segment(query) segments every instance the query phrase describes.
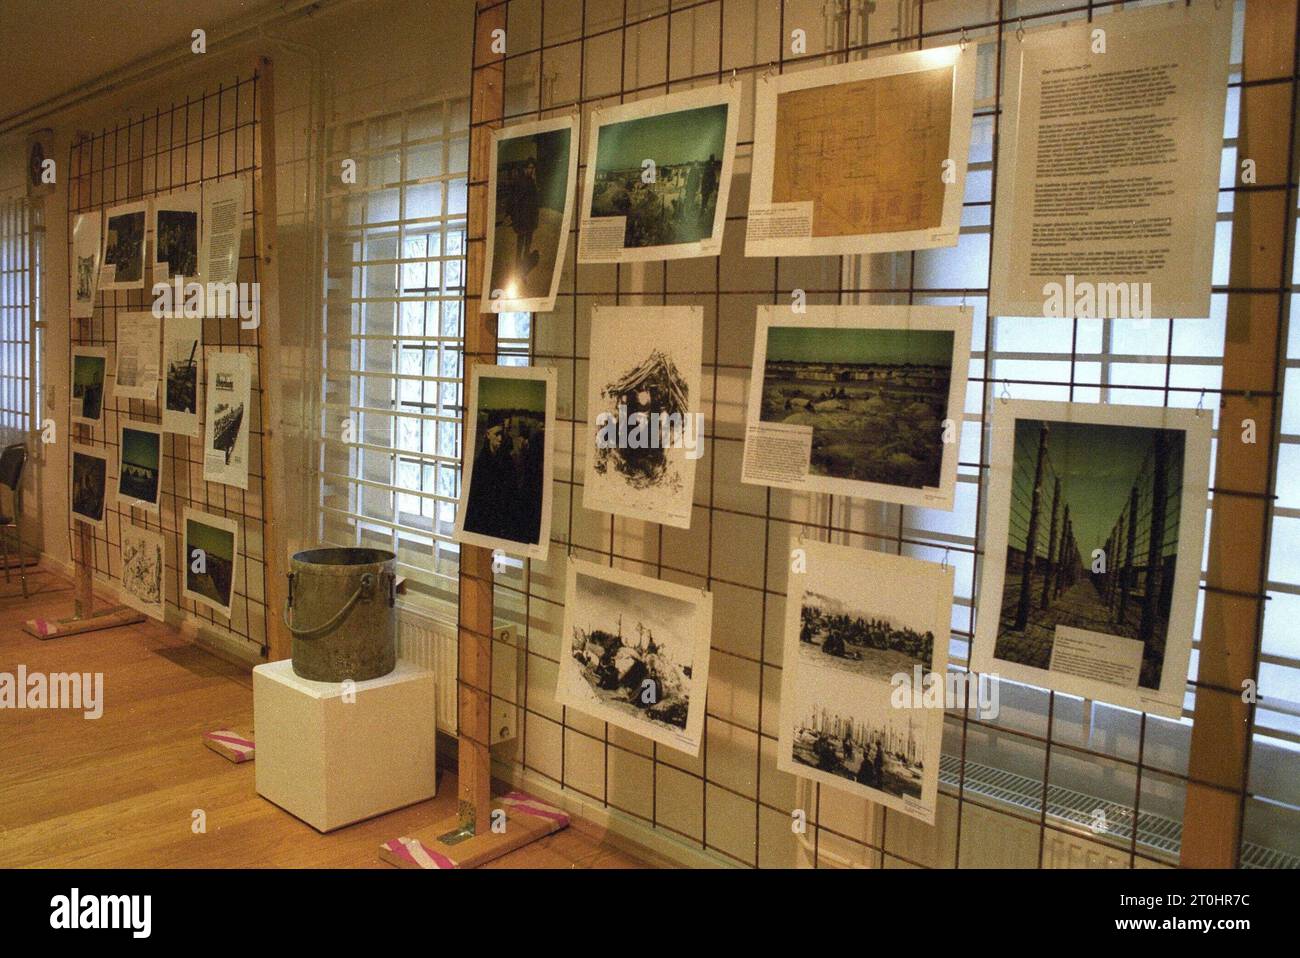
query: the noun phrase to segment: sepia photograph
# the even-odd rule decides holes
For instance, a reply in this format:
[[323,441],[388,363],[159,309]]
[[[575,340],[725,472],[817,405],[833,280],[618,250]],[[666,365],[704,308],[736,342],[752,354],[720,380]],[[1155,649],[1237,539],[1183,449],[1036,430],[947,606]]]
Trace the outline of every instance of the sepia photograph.
[[757,84],[753,168],[745,246],[747,256],[863,254],[954,246],[958,239],[973,115],[977,46],[963,44],[859,60],[767,77]]
[[199,212],[201,205],[201,193],[198,189],[159,198],[154,203],[154,226],[155,232],[153,278],[155,283],[177,277],[188,280],[197,278],[200,235],[199,228]]
[[455,531],[455,540],[529,558],[545,558],[549,547],[551,512],[551,478],[555,415],[555,369],[551,367],[515,367],[478,365],[473,368],[466,421],[465,456]]
[[739,105],[738,89],[720,85],[607,108],[594,112],[582,209],[583,219],[579,243],[579,262],[631,262],[717,254],[720,250],[734,149]]
[[943,702],[926,705],[895,692],[946,674],[954,568],[909,557],[795,538],[791,539],[792,554],[802,561],[790,574],[785,622],[777,768],[853,792],[930,823],[935,819],[943,725]]
[[1114,406],[1079,407],[1053,403],[1007,402],[995,411],[989,545],[980,600],[975,654],[983,668],[1054,689],[1144,710],[1175,714],[1181,707],[1190,647],[1190,611],[1196,607],[1207,493],[1209,416],[1186,410]]
[[159,507],[161,476],[161,428],[156,424],[126,420],[120,426],[118,498],[129,507],[140,507],[157,514]]
[[187,507],[184,512],[184,558],[186,563],[183,596],[229,617],[230,614],[238,550],[238,527],[235,521],[212,515]]
[[562,654],[556,696],[557,702],[692,755],[698,754],[703,732],[713,598],[707,592],[571,558],[568,567]]
[[665,307],[596,307],[592,313],[587,426],[591,441],[585,461],[583,507],[680,528],[690,528],[696,464],[703,452],[704,435],[702,405],[700,396],[703,311],[699,306]]
[[164,394],[161,413],[163,431],[194,437],[200,435],[200,427],[197,403],[202,361],[202,319],[177,317],[168,319],[164,322],[162,359],[164,379]]
[[107,352],[104,347],[73,346],[72,351],[72,380],[71,389],[72,405],[71,416],[72,422],[93,425],[102,423],[105,392]]
[[577,169],[577,115],[508,127],[493,133],[489,211],[488,265],[484,269],[483,312],[520,311],[550,312],[553,308],[568,242]]
[[104,527],[106,481],[107,477],[107,459],[104,453],[90,447],[74,444],[72,448],[71,510],[75,518],[100,528]]
[[939,508],[951,508],[955,482],[957,450],[969,357],[969,313],[958,307],[819,307],[800,314],[771,307],[759,308],[742,479],[749,482]]
[[139,289],[144,287],[145,245],[147,202],[134,202],[115,207],[107,212],[105,219],[100,288],[107,290]]
[[164,621],[165,579],[164,539],[161,534],[124,522],[122,526],[121,554],[122,558],[122,589],[124,601],[133,608],[160,621]]

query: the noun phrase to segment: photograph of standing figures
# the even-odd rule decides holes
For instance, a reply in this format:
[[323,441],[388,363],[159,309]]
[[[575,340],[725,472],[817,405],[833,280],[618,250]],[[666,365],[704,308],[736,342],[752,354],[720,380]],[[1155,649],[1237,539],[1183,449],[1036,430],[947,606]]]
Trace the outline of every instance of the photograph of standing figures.
[[791,572],[786,610],[777,766],[780,770],[847,790],[930,823],[934,823],[944,714],[942,695],[921,704],[929,684],[946,676],[954,569],[913,558],[794,538],[791,549],[803,550],[805,572]]
[[200,236],[199,227],[199,213],[202,203],[200,190],[195,189],[158,198],[154,203],[155,239],[154,246],[153,283],[164,282],[179,277],[184,281],[191,281],[197,278]]
[[552,499],[552,471],[555,424],[555,367],[516,367],[476,365],[473,369],[467,406],[461,487],[454,534],[454,540],[528,558],[545,559],[549,546]]
[[721,247],[735,147],[740,101],[740,86],[729,84],[697,89],[594,111],[591,120],[578,252],[578,262],[635,262],[718,255]]
[[508,127],[493,133],[488,200],[489,233],[481,305],[483,312],[520,311],[550,312],[553,308],[569,240],[577,166],[577,115]]
[[102,277],[98,288],[106,290],[141,289],[144,285],[145,243],[147,202],[134,202],[112,208],[106,215],[101,261]]
[[703,308],[696,306],[666,307],[596,307],[592,312],[587,428],[591,441],[585,461],[583,507],[680,528],[690,528],[696,464],[703,451],[704,433],[700,399]]
[[102,423],[107,361],[107,350],[103,347],[74,346],[72,350],[72,378],[71,391],[72,401],[71,418],[73,423],[92,425]]
[[743,482],[934,508],[953,508],[959,441],[969,364],[971,314],[968,308],[923,306],[811,306],[800,315],[783,306],[759,306],[750,384],[742,474]]
[[1211,415],[1200,410],[1010,401],[995,404],[987,544],[971,669],[1175,719],[1181,714],[1197,603],[1207,501]]
[[566,598],[556,702],[695,757],[703,738],[712,617],[712,594],[706,591],[571,558],[567,567]]
[[219,482],[247,490],[249,467],[248,459],[251,382],[251,358],[245,353],[215,352],[207,359],[206,438],[203,462],[203,477],[205,482]]

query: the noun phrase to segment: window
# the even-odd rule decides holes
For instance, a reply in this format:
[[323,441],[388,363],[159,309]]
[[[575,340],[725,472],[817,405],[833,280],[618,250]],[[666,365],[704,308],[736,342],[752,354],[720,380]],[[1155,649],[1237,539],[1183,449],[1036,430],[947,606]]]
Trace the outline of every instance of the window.
[[29,203],[24,197],[0,201],[0,440],[5,444],[24,440],[36,427],[39,344],[37,329],[40,308],[39,283],[43,231],[40,207]]
[[325,269],[320,475],[320,533],[326,543],[392,549],[415,597],[455,599],[458,550],[451,539],[459,487],[464,278],[465,274],[469,107],[462,97],[331,124],[326,128],[323,220]]

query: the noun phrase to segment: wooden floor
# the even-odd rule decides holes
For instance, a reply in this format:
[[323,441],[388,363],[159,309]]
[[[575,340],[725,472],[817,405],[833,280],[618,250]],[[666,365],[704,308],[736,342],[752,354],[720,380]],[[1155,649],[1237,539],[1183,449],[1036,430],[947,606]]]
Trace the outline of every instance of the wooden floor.
[[[160,623],[150,623],[42,641],[21,631],[23,620],[38,615],[57,619],[71,613],[72,593],[49,573],[40,572],[29,581],[45,591],[25,602],[0,580],[0,671],[14,673],[21,663],[31,672],[104,672],[104,715],[95,721],[71,711],[0,709],[0,867],[389,867],[377,859],[378,845],[455,813],[456,782],[450,773],[439,778],[438,798],[324,835],[254,794],[254,764],[233,765],[200,744],[201,732],[224,726],[252,727],[251,675],[199,649]],[[571,827],[485,866],[527,868],[639,867],[643,863],[605,843],[588,827]],[[191,825],[196,808],[206,814],[206,834],[194,834]]]

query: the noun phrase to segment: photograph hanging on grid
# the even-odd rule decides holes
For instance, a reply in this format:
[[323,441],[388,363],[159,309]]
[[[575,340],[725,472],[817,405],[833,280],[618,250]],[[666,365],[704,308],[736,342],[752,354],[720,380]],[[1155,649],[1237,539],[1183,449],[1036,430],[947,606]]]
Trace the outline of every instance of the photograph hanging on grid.
[[988,532],[971,665],[972,670],[1171,718],[1181,716],[1197,604],[1204,537],[1212,414],[1201,410],[1006,400],[994,403],[988,501]]
[[98,449],[74,443],[72,447],[71,468],[71,510],[75,519],[102,529],[104,528],[106,485],[108,473],[108,463],[106,454]]
[[205,482],[217,482],[243,489],[248,489],[251,376],[251,362],[248,353],[215,352],[206,358],[207,377],[206,420],[207,435],[204,449],[203,476]]
[[119,470],[117,499],[129,508],[140,508],[157,515],[159,508],[162,476],[161,463],[162,430],[158,424],[122,419],[119,430]]
[[154,283],[173,281],[179,277],[182,283],[196,280],[198,275],[200,234],[199,227],[199,214],[202,203],[201,189],[197,188],[156,198],[153,202],[154,230],[154,250],[152,278]]
[[553,310],[569,240],[577,171],[579,117],[575,115],[510,126],[493,132],[488,191],[488,232],[481,304],[482,312],[549,312]]
[[784,306],[758,307],[742,466],[742,482],[942,509],[953,508],[959,443],[969,364],[971,312],[967,307],[909,306],[809,306],[803,314]]
[[703,739],[712,619],[712,593],[580,560],[568,558],[565,607],[556,702],[695,757]]
[[697,461],[704,450],[703,405],[700,397],[703,311],[700,306],[597,307],[592,311],[586,430],[588,435],[582,504],[586,508],[681,528],[690,527]]
[[747,256],[832,255],[861,254],[955,246],[958,240],[973,118],[976,45],[972,43],[871,58],[815,69],[762,77],[756,82],[755,139],[745,250]]
[[238,524],[233,520],[186,507],[184,511],[183,554],[185,564],[183,597],[217,611],[226,617],[230,616],[236,574],[239,543]]
[[147,202],[142,201],[119,205],[110,209],[105,215],[103,247],[99,288],[105,290],[142,289],[144,284]]
[[107,351],[105,347],[72,346],[71,419],[73,423],[96,425],[103,421],[106,379]]
[[161,320],[150,312],[130,312],[119,314],[116,321],[116,363],[114,385],[114,395],[120,399],[138,399],[151,401],[156,399],[158,388]]
[[943,694],[947,665],[955,569],[918,559],[801,539],[791,536],[792,555],[802,554],[801,572],[791,571],[787,593],[777,763],[780,770],[849,791],[932,824],[936,808],[945,701]]
[[456,541],[533,559],[545,559],[549,548],[552,501],[553,448],[555,428],[556,372],[554,367],[473,366],[465,422],[464,458],[460,493],[453,536]]
[[[1215,3],[1153,5],[1027,31],[1019,42],[1008,43],[1000,121],[997,190],[988,311],[996,316],[1136,319],[1209,317],[1235,4]],[[1094,50],[1096,30],[1107,37],[1104,56]]]
[[193,437],[200,436],[200,422],[197,406],[197,396],[202,375],[202,319],[177,317],[164,320],[162,364],[164,377],[164,392],[161,413],[163,431]]
[[740,87],[730,82],[592,111],[578,248],[578,263],[622,263],[720,255],[739,119]]
[[87,318],[93,315],[94,303],[98,287],[101,250],[101,234],[102,216],[99,210],[76,215],[72,232],[71,269],[69,278],[71,287],[70,314],[73,318]]
[[121,541],[123,601],[132,608],[160,621],[164,621],[165,583],[164,541],[162,535],[125,521],[122,525]]

